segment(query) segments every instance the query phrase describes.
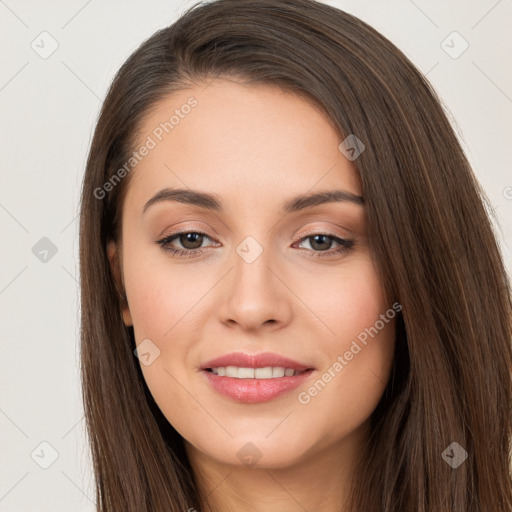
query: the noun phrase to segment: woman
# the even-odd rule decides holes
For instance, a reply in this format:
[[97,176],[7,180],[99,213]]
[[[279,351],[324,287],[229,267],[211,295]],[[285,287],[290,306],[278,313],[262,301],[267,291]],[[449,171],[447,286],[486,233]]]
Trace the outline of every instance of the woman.
[[456,512],[511,511],[512,495],[509,461],[511,424],[511,290],[487,212],[487,203],[437,98],[427,81],[397,48],[368,25],[341,10],[309,0],[220,0],[193,6],[174,24],[155,33],[121,67],[105,99],[91,146],[82,191],[80,238],[82,302],[82,371],[85,409],[96,478],[98,510],[223,510],[298,510]]

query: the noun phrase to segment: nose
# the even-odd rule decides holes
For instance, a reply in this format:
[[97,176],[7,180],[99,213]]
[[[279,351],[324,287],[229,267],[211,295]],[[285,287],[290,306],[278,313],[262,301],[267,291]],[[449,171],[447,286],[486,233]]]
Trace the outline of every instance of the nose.
[[220,321],[229,326],[236,326],[246,331],[256,331],[260,329],[277,330],[288,324],[292,316],[292,306],[291,302],[293,295],[289,288],[277,262],[274,253],[264,247],[262,252],[252,261],[241,251],[234,251],[231,269],[223,280],[221,291],[220,307],[218,311]]

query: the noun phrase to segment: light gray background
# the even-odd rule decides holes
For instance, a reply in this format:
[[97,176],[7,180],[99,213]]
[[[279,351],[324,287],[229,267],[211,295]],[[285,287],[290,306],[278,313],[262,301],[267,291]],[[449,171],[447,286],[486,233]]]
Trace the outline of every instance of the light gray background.
[[[193,1],[101,1],[97,0],[45,1],[0,0],[0,34],[2,63],[0,69],[0,158],[0,219],[2,242],[0,273],[0,382],[0,510],[4,512],[23,511],[95,511],[92,475],[84,428],[79,381],[78,322],[78,247],[77,218],[79,193],[88,147],[101,102],[117,69],[133,50],[156,30],[171,23]],[[510,168],[512,142],[512,69],[507,63],[512,52],[511,24],[512,0],[435,1],[419,0],[333,0],[326,2],[360,16],[393,41],[428,77],[448,107],[474,169],[490,198],[501,225],[500,237],[508,268],[512,269],[512,175]],[[46,236],[58,250],[43,263],[31,249]],[[45,30],[59,43],[56,51],[45,60],[31,48],[32,42],[42,50],[51,48],[49,36],[38,36]],[[52,449],[40,443],[47,442],[59,456],[46,470],[39,465],[52,463]],[[457,31],[470,46],[456,59],[465,42],[450,33]]]

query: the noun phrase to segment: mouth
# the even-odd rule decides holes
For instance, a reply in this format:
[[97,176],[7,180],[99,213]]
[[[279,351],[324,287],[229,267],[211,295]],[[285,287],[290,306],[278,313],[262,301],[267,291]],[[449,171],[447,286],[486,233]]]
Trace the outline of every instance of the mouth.
[[200,368],[201,372],[210,388],[223,396],[236,402],[252,404],[270,401],[290,392],[303,384],[317,372],[313,367],[273,353],[263,353],[254,355],[242,353],[231,353],[207,362]]
[[296,376],[314,369],[310,368],[303,370],[298,370],[293,368],[277,367],[261,367],[253,368],[247,367],[225,366],[226,367],[218,366],[220,367],[207,368],[204,370],[220,377],[227,377],[239,379],[271,379]]
[[206,370],[221,376],[227,376],[235,378],[269,378],[291,376],[298,374],[303,371],[314,369],[311,365],[305,364],[275,353],[267,352],[256,354],[250,354],[242,352],[233,352],[216,358],[205,363],[199,369]]

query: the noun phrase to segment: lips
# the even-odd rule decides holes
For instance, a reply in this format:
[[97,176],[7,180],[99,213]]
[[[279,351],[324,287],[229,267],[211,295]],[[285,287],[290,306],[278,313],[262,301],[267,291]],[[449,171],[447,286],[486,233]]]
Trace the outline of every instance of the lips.
[[305,364],[280,355],[275,353],[268,352],[257,354],[248,354],[240,352],[234,352],[211,360],[201,366],[201,370],[206,370],[219,367],[226,367],[231,366],[247,368],[281,367],[293,369],[296,371],[313,370],[314,368],[310,365]]
[[[274,353],[248,354],[239,352],[225,355],[209,361],[201,366],[201,373],[210,387],[218,393],[237,402],[252,404],[270,401],[297,388],[308,380],[316,373],[315,369],[311,366]],[[264,368],[268,372],[269,367],[280,370],[280,376],[284,369],[294,370],[293,376],[286,374],[282,376],[267,378],[244,378],[218,374],[213,369],[225,369],[229,373],[229,368],[234,369],[236,367],[245,369],[244,374],[250,369]]]

